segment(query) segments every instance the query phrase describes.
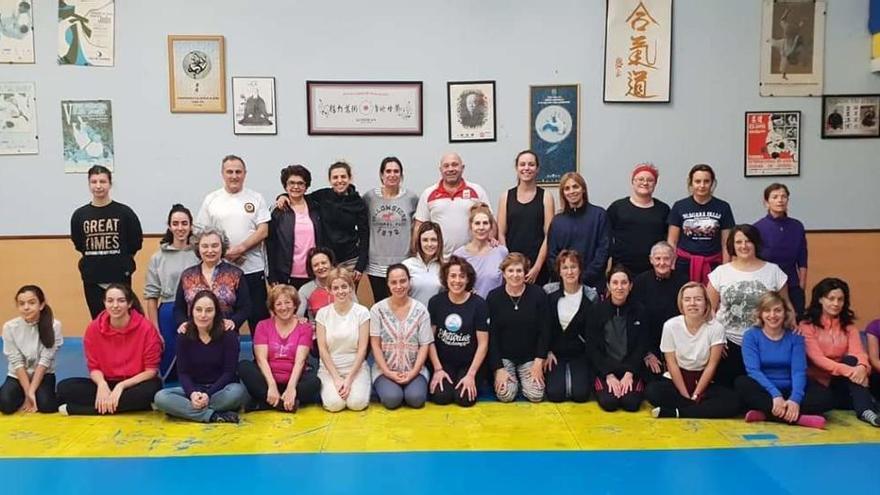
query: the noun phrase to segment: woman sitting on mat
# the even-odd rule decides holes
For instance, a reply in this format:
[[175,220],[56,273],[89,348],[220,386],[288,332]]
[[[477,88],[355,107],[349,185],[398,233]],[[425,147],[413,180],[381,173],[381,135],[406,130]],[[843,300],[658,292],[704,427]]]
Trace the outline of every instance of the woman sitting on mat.
[[198,293],[193,300],[190,317],[185,326],[185,334],[177,334],[177,364],[180,386],[159,391],[154,398],[155,408],[172,416],[204,423],[238,423],[239,419],[237,412],[247,398],[246,388],[237,381],[236,371],[240,349],[238,333],[225,331],[219,301],[213,292],[206,290]]
[[8,362],[8,371],[6,380],[0,390],[0,413],[11,414],[17,411],[51,413],[59,410],[55,392],[55,373],[56,355],[63,342],[60,322],[54,319],[52,309],[47,305],[44,293],[40,287],[33,285],[25,285],[17,291],[15,301],[20,316],[4,324],[2,336],[3,344],[3,352]]
[[261,410],[274,408],[281,411],[296,412],[300,404],[317,402],[320,386],[315,370],[310,367],[307,360],[313,341],[313,328],[307,319],[296,316],[301,302],[298,292],[290,285],[279,284],[269,288],[267,302],[271,317],[258,323],[253,341],[255,361],[244,360],[239,363],[239,374],[253,401],[248,409]]
[[779,292],[771,291],[760,298],[756,311],[756,325],[747,330],[743,338],[742,354],[747,374],[736,378],[735,387],[741,399],[750,410],[745,415],[746,422],[762,421],[769,418],[778,421],[816,428],[823,428],[826,420],[821,414],[831,409],[832,401],[830,393],[807,377],[807,366],[803,337],[794,333],[794,312],[789,302]]
[[158,331],[143,315],[140,303],[130,288],[126,285],[113,283],[106,288],[104,300],[105,308],[89,325],[84,334],[83,347],[90,378],[68,378],[59,383],[57,389],[60,413],[74,415],[101,415],[137,411],[149,411],[155,394],[163,387],[158,375],[162,346]]
[[720,361],[725,342],[724,327],[713,319],[706,289],[698,282],[688,282],[679,290],[678,304],[681,315],[671,318],[664,324],[660,345],[660,349],[664,356],[670,379],[659,379],[647,385],[646,397],[655,407],[652,411],[653,417],[664,418],[676,417],[685,418],[723,418],[736,416],[739,409],[739,398],[732,390],[712,382]]

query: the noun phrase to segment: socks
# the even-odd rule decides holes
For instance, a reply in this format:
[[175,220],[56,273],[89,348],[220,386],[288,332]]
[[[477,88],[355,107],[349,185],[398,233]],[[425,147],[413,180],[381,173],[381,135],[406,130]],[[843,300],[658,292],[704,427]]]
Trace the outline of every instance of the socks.
[[880,415],[873,411],[874,410],[866,409],[859,417],[859,419],[875,427],[880,427]]
[[679,412],[677,408],[656,407],[651,410],[651,415],[655,418],[679,418]]
[[766,417],[765,413],[759,410],[749,410],[745,416],[745,422],[749,423],[754,422],[758,422],[765,421]]

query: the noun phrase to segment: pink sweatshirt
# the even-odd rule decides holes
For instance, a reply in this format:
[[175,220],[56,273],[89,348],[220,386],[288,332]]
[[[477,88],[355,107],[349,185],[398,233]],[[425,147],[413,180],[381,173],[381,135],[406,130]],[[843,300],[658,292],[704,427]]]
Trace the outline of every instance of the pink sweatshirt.
[[806,352],[809,359],[808,376],[827,387],[832,376],[847,376],[854,368],[839,362],[845,355],[853,355],[858,361],[859,365],[863,365],[870,371],[867,355],[862,344],[859,329],[854,325],[849,325],[845,330],[840,328],[840,321],[836,318],[832,319],[822,316],[822,327],[818,327],[806,321],[800,323],[799,329],[805,339]]

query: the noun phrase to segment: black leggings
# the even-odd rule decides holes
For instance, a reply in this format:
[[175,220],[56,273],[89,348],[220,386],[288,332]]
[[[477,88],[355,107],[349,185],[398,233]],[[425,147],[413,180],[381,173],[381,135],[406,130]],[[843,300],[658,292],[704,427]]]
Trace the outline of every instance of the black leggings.
[[[90,378],[68,378],[58,383],[57,392],[59,404],[67,404],[67,413],[71,415],[99,415],[95,407],[95,402],[97,394],[97,386]],[[155,394],[162,389],[162,383],[158,376],[123,390],[115,413],[150,410]],[[112,389],[119,381],[108,381],[108,386]]]
[[662,379],[647,384],[645,396],[655,407],[670,408],[677,408],[680,418],[728,418],[736,416],[739,412],[740,402],[737,393],[732,390],[717,384],[710,384],[703,393],[699,402],[683,397],[675,386],[672,380]]
[[[448,374],[453,383],[450,383],[444,380],[443,384],[443,391],[438,387],[434,393],[430,393],[430,383],[429,386],[429,392],[431,401],[438,405],[447,405],[454,402],[460,406],[465,407],[469,407],[474,405],[476,401],[476,396],[473,401],[468,397],[466,393],[462,396],[463,388],[455,389],[455,385],[467,374],[470,365],[463,365],[459,367],[444,367],[444,371]],[[476,378],[474,383],[479,384],[480,380]]]
[[[602,409],[607,412],[614,412],[621,408],[629,412],[635,412],[639,410],[644,397],[644,384],[639,377],[633,378],[633,385],[631,391],[618,398],[610,390],[605,379],[597,377],[594,381],[594,385],[597,402]],[[623,374],[617,378],[622,378]]]
[[[0,411],[4,414],[11,414],[17,411],[24,404],[25,398],[25,392],[19,381],[16,377],[7,376],[6,380],[0,389]],[[46,373],[35,393],[37,410],[42,413],[53,413],[58,411],[58,403],[56,399],[55,389],[56,379],[55,374]]]
[[[736,390],[744,404],[747,408],[764,412],[768,418],[772,417],[772,398],[765,388],[749,376],[743,375],[736,379],[735,385]],[[800,413],[811,415],[823,414],[833,408],[833,397],[828,389],[808,379],[804,396],[800,404]],[[790,396],[791,390],[780,390],[786,400]]]
[[[861,416],[864,411],[869,410],[874,410],[876,404],[868,388],[854,383],[846,377],[836,376],[832,377],[828,388],[833,397],[834,408],[839,409],[843,409],[854,410],[857,416]],[[840,362],[852,366],[857,366],[858,362],[857,358],[851,355],[847,355],[842,358]]]
[[[250,396],[258,404],[258,408],[272,408],[266,401],[268,390],[268,384],[257,364],[253,361],[247,360],[239,361],[238,373]],[[296,396],[300,404],[317,403],[319,398],[320,382],[313,370],[304,369],[296,385]],[[288,384],[275,382],[280,394],[286,390]],[[278,408],[283,410],[283,404],[279,402]]]
[[[590,389],[594,378],[588,362],[585,356],[574,358],[563,358],[557,357],[557,364],[545,376],[545,397],[552,402],[562,402],[569,398],[574,402],[582,403],[588,401],[590,396]],[[570,379],[570,390],[566,387]]]
[[247,319],[250,335],[253,336],[258,322],[269,317],[268,309],[266,305],[267,297],[267,290],[265,277],[264,273],[262,271],[246,274],[244,278],[247,284],[251,303],[251,308]]
[[386,298],[390,295],[387,285],[387,278],[378,276],[368,275],[369,280],[374,300],[374,304]]
[[726,357],[721,360],[718,367],[713,382],[733,390],[736,379],[740,376],[746,375],[742,354],[742,347],[731,342],[726,343]]

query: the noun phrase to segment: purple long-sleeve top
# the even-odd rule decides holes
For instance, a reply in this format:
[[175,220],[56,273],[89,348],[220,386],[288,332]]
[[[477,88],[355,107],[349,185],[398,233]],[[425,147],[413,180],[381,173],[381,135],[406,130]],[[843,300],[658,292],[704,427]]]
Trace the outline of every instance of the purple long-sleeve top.
[[788,277],[788,283],[790,287],[798,286],[800,282],[797,269],[807,267],[807,244],[804,225],[799,221],[787,216],[775,218],[769,214],[753,224],[760,232],[762,243],[762,248],[759,255],[763,260],[777,264]]
[[207,344],[203,343],[199,338],[193,339],[181,334],[177,335],[177,366],[179,381],[187,397],[195,391],[204,392],[210,396],[219,391],[237,379],[236,373],[240,349],[239,338],[236,331],[225,331],[220,339],[214,340]]

